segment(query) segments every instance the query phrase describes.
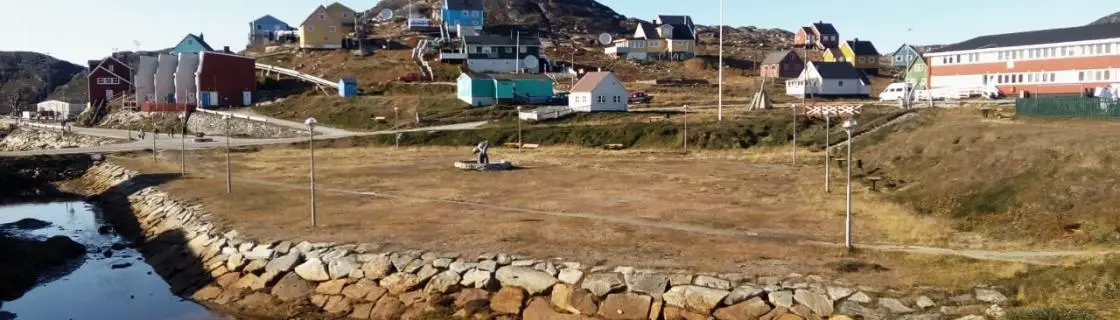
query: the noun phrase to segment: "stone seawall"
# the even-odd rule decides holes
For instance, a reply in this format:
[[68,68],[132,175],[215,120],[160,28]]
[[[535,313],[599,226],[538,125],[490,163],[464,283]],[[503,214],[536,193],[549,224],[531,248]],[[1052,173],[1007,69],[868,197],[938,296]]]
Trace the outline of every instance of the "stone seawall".
[[41,149],[57,149],[81,147],[93,146],[125,142],[123,140],[74,134],[57,131],[49,131],[24,127],[16,129],[0,139],[0,151],[21,151]]
[[[156,125],[164,133],[179,127],[178,120],[179,112],[158,112],[154,113],[140,112],[118,112],[108,115],[98,126],[121,129],[143,129],[149,131],[152,125]],[[269,138],[287,138],[304,136],[308,133],[303,131],[268,123],[237,118],[229,119],[230,131],[236,137]],[[187,128],[190,132],[200,132],[208,135],[225,136],[227,131],[225,119],[217,115],[196,112],[192,115]]]
[[160,178],[140,175],[107,162],[92,166],[75,184],[110,210],[129,215],[116,218],[119,230],[131,233],[152,266],[170,283],[174,293],[212,306],[247,315],[286,318],[419,319],[461,318],[466,319],[719,319],[723,320],[876,319],[937,320],[942,319],[994,319],[1003,315],[1002,306],[1012,302],[995,288],[980,287],[964,292],[924,289],[866,287],[829,280],[819,276],[791,274],[785,277],[760,277],[736,273],[677,273],[625,267],[597,266],[555,258],[543,259],[498,253],[475,256],[416,250],[386,252],[377,244],[314,243],[303,241],[259,242],[211,223],[209,214],[199,205],[181,201],[155,187]]

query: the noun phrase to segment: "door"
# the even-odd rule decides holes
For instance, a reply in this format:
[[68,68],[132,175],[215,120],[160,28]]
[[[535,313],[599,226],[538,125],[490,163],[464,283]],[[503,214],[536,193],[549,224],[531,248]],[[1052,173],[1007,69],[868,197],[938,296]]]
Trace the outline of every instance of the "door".
[[110,89],[109,89],[104,92],[106,92],[105,96],[105,100],[108,101],[112,100],[114,97],[114,91]]
[[219,104],[219,96],[218,92],[211,92],[209,96],[210,97],[210,101],[209,105],[212,106],[218,106]]
[[247,106],[252,104],[252,93],[249,91],[244,91],[243,94],[243,106]]
[[210,94],[209,92],[201,91],[199,93],[199,103],[201,107],[206,107],[210,106],[209,101],[210,103],[210,97],[209,99]]

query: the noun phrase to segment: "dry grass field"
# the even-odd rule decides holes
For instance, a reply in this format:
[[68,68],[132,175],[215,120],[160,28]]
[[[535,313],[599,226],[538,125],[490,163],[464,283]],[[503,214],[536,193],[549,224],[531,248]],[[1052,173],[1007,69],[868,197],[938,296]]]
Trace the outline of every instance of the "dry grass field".
[[[469,148],[358,148],[317,149],[318,228],[310,228],[307,151],[300,148],[271,148],[234,155],[234,195],[225,195],[223,153],[213,152],[191,154],[190,170],[197,173],[161,186],[174,194],[202,202],[221,222],[258,238],[278,240],[299,238],[323,241],[376,241],[404,247],[472,253],[503,251],[544,257],[555,256],[608,265],[639,265],[659,268],[746,272],[759,275],[782,275],[793,272],[830,275],[852,281],[881,285],[930,284],[964,286],[995,276],[1012,276],[1023,264],[975,261],[962,258],[874,252],[847,253],[834,247],[811,244],[807,241],[837,242],[842,239],[844,208],[841,182],[827,195],[821,192],[822,177],[817,166],[791,167],[786,152],[767,148],[746,152],[703,152],[686,155],[656,151],[614,152],[561,148],[517,152],[508,148],[494,151],[492,159],[512,159],[520,169],[498,173],[463,172],[451,168],[451,162],[469,158]],[[913,215],[861,187],[857,189],[857,242],[942,243],[948,222]],[[125,165],[148,173],[177,172],[177,154],[166,153],[167,160],[156,164],[143,154],[115,160]],[[867,273],[838,273],[833,266],[841,260],[855,260],[886,266],[890,271]],[[930,268],[950,269],[963,264],[972,268],[972,272],[928,275]],[[806,155],[805,164],[821,161]]]

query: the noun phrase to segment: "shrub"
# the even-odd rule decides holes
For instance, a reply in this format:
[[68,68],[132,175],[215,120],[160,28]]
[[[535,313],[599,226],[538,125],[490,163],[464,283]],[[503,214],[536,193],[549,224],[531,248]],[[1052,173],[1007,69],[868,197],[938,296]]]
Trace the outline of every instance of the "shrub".
[[1086,310],[1060,307],[1047,307],[1043,308],[1028,308],[1016,309],[1009,312],[1005,318],[1007,320],[1095,320],[1100,319],[1096,314],[1091,311]]

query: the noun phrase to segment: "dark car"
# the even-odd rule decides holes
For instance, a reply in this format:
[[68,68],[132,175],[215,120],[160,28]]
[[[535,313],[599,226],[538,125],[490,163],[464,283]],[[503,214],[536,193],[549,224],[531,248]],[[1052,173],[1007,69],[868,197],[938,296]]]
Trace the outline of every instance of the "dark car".
[[652,102],[653,98],[644,92],[631,92],[628,102],[632,104],[644,103],[648,104]]
[[550,99],[550,105],[567,105],[569,101],[569,92],[561,92],[554,94]]

